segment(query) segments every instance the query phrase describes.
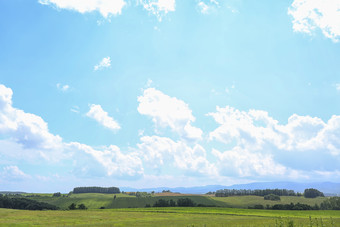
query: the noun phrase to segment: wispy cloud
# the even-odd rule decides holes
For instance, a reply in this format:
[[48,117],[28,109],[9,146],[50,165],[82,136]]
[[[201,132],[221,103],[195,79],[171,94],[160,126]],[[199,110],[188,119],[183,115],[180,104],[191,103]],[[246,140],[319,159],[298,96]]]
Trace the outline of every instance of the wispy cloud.
[[167,14],[168,12],[175,11],[175,0],[139,0],[140,3],[144,8],[145,9],[157,17],[159,21],[162,21],[163,16]]
[[219,2],[215,0],[199,0],[197,4],[198,7],[200,12],[203,14],[209,14],[219,6]]
[[70,112],[79,113],[80,111],[78,106],[73,106],[70,110],[72,111]]
[[100,62],[100,63],[94,66],[94,69],[95,71],[100,70],[104,68],[107,68],[111,66],[111,61],[110,57],[105,57],[107,58],[103,58]]
[[89,112],[86,113],[86,117],[87,116],[95,120],[103,126],[112,130],[118,130],[120,129],[120,125],[111,117],[109,116],[107,112],[104,111],[100,105],[93,104],[89,106],[91,107],[90,108]]
[[69,90],[70,88],[70,86],[66,84],[64,85],[60,83],[57,83],[56,87],[59,88],[57,89],[63,92],[65,92]]
[[326,37],[331,39],[335,42],[339,42],[340,32],[340,0],[294,0],[291,6],[288,10],[288,14],[293,17],[293,28],[295,32],[299,32],[306,33],[311,35],[313,31],[318,27]]
[[340,91],[340,83],[337,83],[335,86],[338,91]]

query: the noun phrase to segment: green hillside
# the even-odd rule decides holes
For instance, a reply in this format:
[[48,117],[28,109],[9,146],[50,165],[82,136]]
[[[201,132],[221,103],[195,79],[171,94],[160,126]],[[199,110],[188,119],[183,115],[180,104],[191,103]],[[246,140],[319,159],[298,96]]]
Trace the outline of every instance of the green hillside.
[[245,208],[249,208],[247,207],[252,206],[260,204],[264,206],[268,205],[267,204],[271,206],[277,204],[288,204],[292,203],[297,204],[295,203],[307,204],[311,206],[314,206],[315,204],[320,205],[322,201],[324,201],[327,197],[308,198],[293,196],[281,196],[281,201],[276,201],[264,200],[264,198],[259,196],[232,196],[228,197],[210,197],[214,200],[224,203],[224,207]]
[[40,202],[44,202],[52,204],[57,206],[63,209],[67,209],[70,204],[74,203],[79,204],[83,203],[87,207],[90,209],[97,209],[101,207],[110,208],[144,208],[147,204],[152,206],[159,199],[172,200],[176,201],[180,198],[189,198],[193,200],[196,204],[202,204],[210,206],[225,206],[225,203],[221,201],[215,200],[213,198],[205,196],[156,196],[140,198],[123,194],[115,194],[117,199],[114,199],[114,195],[110,194],[88,193],[84,193],[80,194],[72,194],[68,196],[57,197],[53,197],[52,194],[37,194],[29,198]]
[[244,196],[222,197],[217,197],[201,195],[155,196],[139,198],[135,196],[131,196],[124,194],[116,194],[116,200],[113,194],[85,193],[81,194],[72,194],[68,196],[54,197],[50,194],[35,194],[35,196],[31,196],[28,198],[43,202],[50,203],[66,210],[71,203],[81,204],[82,203],[90,209],[97,209],[102,207],[109,208],[143,208],[147,205],[153,205],[156,201],[160,199],[177,201],[180,198],[189,198],[197,204],[202,204],[208,206],[239,208],[249,208],[247,207],[260,204],[264,206],[268,205],[281,204],[298,203],[307,204],[313,206],[316,204],[320,205],[321,202],[327,198],[321,197],[312,199],[308,198],[292,196],[282,196],[280,201],[274,201],[264,200],[264,198],[259,196]]

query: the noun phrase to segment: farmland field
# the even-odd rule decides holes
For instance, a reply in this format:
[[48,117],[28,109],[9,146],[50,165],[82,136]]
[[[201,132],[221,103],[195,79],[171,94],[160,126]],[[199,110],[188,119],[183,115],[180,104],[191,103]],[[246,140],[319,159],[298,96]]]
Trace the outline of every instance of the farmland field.
[[313,206],[316,204],[321,205],[319,204],[327,198],[323,197],[319,197],[311,199],[302,197],[290,196],[281,196],[281,201],[274,201],[264,200],[264,198],[259,196],[241,196],[219,197],[200,195],[186,195],[166,193],[155,194],[154,196],[148,197],[138,198],[135,196],[131,196],[124,194],[115,194],[117,199],[114,199],[114,195],[110,194],[88,193],[84,193],[80,194],[73,194],[67,197],[52,197],[52,194],[34,194],[34,197],[28,197],[31,199],[56,205],[62,209],[67,209],[70,204],[74,203],[78,204],[83,203],[90,209],[97,209],[101,207],[110,208],[143,208],[148,204],[152,206],[158,199],[171,200],[169,199],[177,200],[180,198],[190,198],[197,204],[203,204],[209,206],[236,208],[247,208],[259,204],[264,206],[278,204],[301,203]]
[[33,225],[40,226],[54,226],[81,225],[128,226],[289,226],[289,224],[294,224],[294,226],[340,226],[340,211],[282,211],[241,209],[231,208],[129,208],[127,209],[106,209],[102,210],[96,209],[91,210],[61,211],[29,211],[5,209],[0,209],[0,225],[6,225],[29,226]]
[[276,201],[264,200],[264,198],[260,196],[241,196],[219,197],[214,197],[212,196],[211,198],[217,201],[222,202],[224,203],[224,207],[246,208],[259,204],[264,206],[268,205],[267,204],[271,206],[277,204],[288,204],[292,203],[297,204],[295,203],[307,204],[311,206],[314,206],[315,204],[319,205],[327,198],[325,197],[309,198],[293,196],[280,196],[281,201]]

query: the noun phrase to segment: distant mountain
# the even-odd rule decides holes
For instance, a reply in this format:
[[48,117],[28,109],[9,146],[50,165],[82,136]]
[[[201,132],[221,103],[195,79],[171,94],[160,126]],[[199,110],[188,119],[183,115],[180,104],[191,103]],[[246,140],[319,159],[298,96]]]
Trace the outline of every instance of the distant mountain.
[[22,194],[26,193],[26,192],[12,191],[0,191],[0,194],[6,195],[5,194],[9,195]]
[[321,191],[327,195],[340,195],[340,183],[326,182],[305,183],[289,182],[256,182],[258,183],[241,184],[237,184],[229,186],[218,185],[214,185],[191,187],[181,187],[171,188],[167,187],[149,188],[140,189],[125,187],[120,187],[121,191],[132,191],[149,192],[153,191],[157,192],[161,192],[164,190],[169,190],[172,192],[177,192],[185,194],[204,194],[210,191],[212,192],[221,189],[253,189],[251,190],[258,189],[286,189],[293,190],[296,192],[303,192],[307,188],[313,188],[317,189]]

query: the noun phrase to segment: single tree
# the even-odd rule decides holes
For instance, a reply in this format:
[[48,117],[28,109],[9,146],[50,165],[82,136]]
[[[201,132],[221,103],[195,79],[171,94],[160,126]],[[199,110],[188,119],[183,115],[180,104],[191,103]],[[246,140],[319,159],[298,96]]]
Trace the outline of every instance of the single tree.
[[76,209],[76,205],[77,204],[73,203],[67,207],[71,210],[75,210]]

